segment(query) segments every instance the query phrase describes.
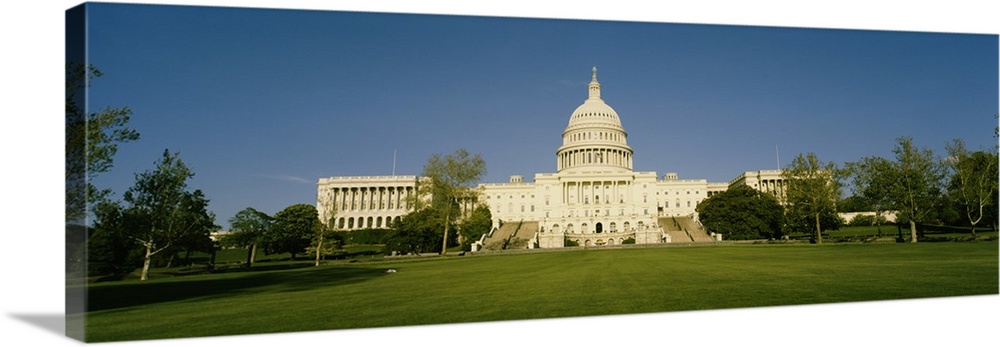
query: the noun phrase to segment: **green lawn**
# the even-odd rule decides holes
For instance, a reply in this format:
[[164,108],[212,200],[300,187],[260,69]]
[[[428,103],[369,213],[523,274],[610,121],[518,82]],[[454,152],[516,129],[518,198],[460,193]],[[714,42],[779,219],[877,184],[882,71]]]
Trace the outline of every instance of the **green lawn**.
[[283,269],[165,278],[142,283],[135,281],[93,284],[89,292],[88,341],[108,341],[391,326],[691,310],[987,294],[998,294],[998,247],[996,242],[969,243],[691,246],[530,252],[482,256],[413,258],[398,261],[340,262],[319,267],[290,267]]

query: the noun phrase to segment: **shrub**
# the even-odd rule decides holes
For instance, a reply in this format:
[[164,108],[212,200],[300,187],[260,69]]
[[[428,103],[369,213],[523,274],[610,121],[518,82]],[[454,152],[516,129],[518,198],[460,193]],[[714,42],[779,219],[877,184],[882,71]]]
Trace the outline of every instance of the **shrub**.
[[577,247],[579,246],[579,242],[578,241],[566,239],[564,242],[564,246],[567,247]]
[[635,238],[631,237],[622,241],[622,244],[635,244],[636,242]]
[[884,216],[866,215],[857,215],[850,221],[849,226],[868,226],[875,225],[877,220],[879,224],[883,225],[888,223]]
[[517,237],[510,239],[506,246],[505,245],[505,249],[522,249],[526,248],[528,244],[528,240],[521,238],[515,238]]
[[359,229],[357,230],[353,230],[338,232],[343,234],[344,244],[386,244],[388,239],[392,234],[392,229]]

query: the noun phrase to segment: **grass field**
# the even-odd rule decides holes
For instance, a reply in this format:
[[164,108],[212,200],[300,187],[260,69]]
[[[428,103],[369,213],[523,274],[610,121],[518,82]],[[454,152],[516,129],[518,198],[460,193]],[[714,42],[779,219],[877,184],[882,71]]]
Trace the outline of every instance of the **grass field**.
[[998,246],[996,242],[967,243],[686,246],[534,252],[481,256],[437,257],[335,264],[317,267],[269,267],[255,271],[165,278],[141,283],[136,281],[93,284],[89,290],[88,341],[109,341],[466,322],[787,305],[989,294],[998,294]]

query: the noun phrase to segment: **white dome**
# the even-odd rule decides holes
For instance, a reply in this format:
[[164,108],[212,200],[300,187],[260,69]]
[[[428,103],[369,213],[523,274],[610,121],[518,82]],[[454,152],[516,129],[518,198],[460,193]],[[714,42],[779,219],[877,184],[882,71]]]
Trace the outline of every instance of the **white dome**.
[[582,127],[592,127],[611,128],[608,130],[624,131],[617,113],[614,109],[607,105],[601,97],[600,89],[600,85],[597,79],[597,72],[595,66],[592,71],[592,80],[588,86],[589,94],[588,98],[573,112],[566,130],[567,132]]
[[632,150],[627,144],[627,135],[615,110],[605,103],[600,94],[600,85],[597,80],[596,67],[593,68],[592,81],[588,84],[589,96],[572,114],[566,128],[563,133],[563,143],[557,151],[557,167],[559,171],[570,169],[618,169],[631,170],[631,162]]
[[622,131],[624,130],[617,112],[598,97],[594,98],[588,99],[573,112],[571,116],[566,130],[570,130],[581,127],[610,127],[616,130]]

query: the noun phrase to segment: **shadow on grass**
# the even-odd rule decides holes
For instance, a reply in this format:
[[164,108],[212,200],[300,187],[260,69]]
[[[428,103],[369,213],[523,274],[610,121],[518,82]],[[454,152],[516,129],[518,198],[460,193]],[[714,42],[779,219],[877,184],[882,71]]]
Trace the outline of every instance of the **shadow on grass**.
[[385,269],[365,267],[335,267],[295,269],[296,265],[287,265],[288,271],[274,271],[275,267],[250,268],[239,272],[205,276],[196,276],[161,281],[137,282],[129,282],[92,286],[87,289],[87,311],[92,312],[133,307],[152,304],[186,300],[205,299],[218,296],[237,295],[242,293],[281,292],[291,292],[333,287],[364,281],[385,275]]

